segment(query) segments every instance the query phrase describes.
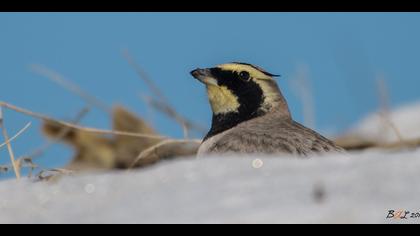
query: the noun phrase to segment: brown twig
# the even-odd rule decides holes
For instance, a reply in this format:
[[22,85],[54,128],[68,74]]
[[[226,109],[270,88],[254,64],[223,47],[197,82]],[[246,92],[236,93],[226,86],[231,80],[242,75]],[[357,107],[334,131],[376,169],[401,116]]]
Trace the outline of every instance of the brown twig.
[[363,150],[372,148],[385,149],[390,149],[409,148],[413,148],[420,147],[420,138],[418,139],[413,139],[388,143],[374,141],[366,140],[362,140],[356,136],[357,137],[342,137],[338,139],[334,140],[336,144],[345,149],[350,151],[359,150]]
[[139,77],[139,78],[143,80],[150,89],[155,96],[164,101],[166,101],[166,100],[163,94],[158,87],[154,83],[150,78],[144,69],[139,66],[131,55],[128,50],[124,50],[123,53],[123,57],[126,59],[130,66],[132,66],[135,71]]
[[17,179],[19,180],[21,177],[20,173],[20,169],[18,165],[18,163],[16,163],[14,153],[8,136],[7,131],[4,124],[4,119],[3,114],[2,107],[0,107],[0,127],[2,130],[3,136],[6,142],[9,154],[14,171]]
[[131,164],[128,169],[129,171],[139,164],[143,166],[157,162],[157,161],[177,156],[194,156],[198,150],[201,140],[185,140],[167,139],[169,140],[164,140],[142,151],[138,156]]
[[[28,178],[31,178],[34,170],[37,168],[41,168],[39,169],[44,170],[48,169],[44,167],[34,163],[32,159],[33,158],[25,157],[20,157],[16,160],[16,164],[17,162],[20,169],[25,168],[29,168],[30,170],[28,174]],[[5,168],[2,170],[0,170],[0,172],[2,171],[6,172],[14,166],[10,165],[3,165],[5,166],[0,166],[0,169]]]
[[308,68],[305,66],[299,66],[297,70],[297,74],[295,79],[291,80],[291,85],[296,96],[301,100],[303,111],[304,124],[309,127],[315,128],[315,115],[314,102],[312,90],[308,77]]
[[[58,135],[51,139],[50,139],[41,146],[37,148],[29,154],[25,155],[23,155],[23,157],[28,158],[32,160],[37,157],[42,155],[48,149],[63,138],[70,132],[72,128],[66,126],[65,128],[60,131]],[[78,124],[84,116],[88,113],[90,109],[87,107],[81,110],[72,121],[73,124]]]
[[372,148],[392,149],[410,147],[416,147],[420,146],[420,139],[416,139],[406,140],[403,135],[395,124],[391,118],[389,105],[390,103],[390,97],[388,88],[383,74],[379,74],[376,79],[376,89],[378,100],[378,104],[379,110],[378,115],[382,122],[383,127],[382,130],[386,130],[386,128],[390,128],[396,136],[398,141],[389,143],[372,140],[365,140],[361,137],[354,135],[350,135],[344,136],[335,140],[338,145],[348,150],[362,150]]
[[377,94],[378,98],[379,108],[384,112],[388,114],[389,114],[389,109],[390,97],[388,87],[385,80],[384,75],[378,75],[376,79]]
[[118,131],[106,130],[87,127],[85,127],[71,123],[55,119],[52,118],[42,114],[30,111],[26,109],[18,107],[8,103],[0,101],[0,107],[3,107],[35,118],[49,122],[60,124],[60,125],[72,128],[81,130],[87,132],[95,133],[100,134],[104,134],[115,135],[126,136],[142,138],[159,139],[166,139],[168,138],[164,136],[152,135],[137,133]]
[[131,55],[128,50],[123,50],[123,56],[136,72],[139,78],[143,80],[152,92],[156,99],[148,98],[149,104],[154,108],[168,116],[169,118],[173,119],[182,127],[184,134],[184,138],[188,137],[189,130],[194,130],[200,133],[205,133],[206,129],[199,125],[187,119],[179,114],[169,103],[159,88],[154,83],[144,69],[139,66]]
[[390,98],[388,88],[385,80],[383,75],[381,75],[376,79],[377,85],[378,97],[379,101],[380,111],[379,115],[382,119],[384,122],[386,126],[390,127],[393,132],[394,132],[400,143],[402,143],[406,142],[404,139],[402,134],[391,119],[390,117],[389,106],[389,102]]
[[55,83],[81,98],[87,103],[93,106],[98,108],[103,111],[109,114],[111,114],[111,108],[107,105],[95,97],[84,91],[77,85],[74,83],[64,78],[63,76],[56,72],[42,65],[36,64],[34,64],[30,66],[30,67],[32,71],[47,78],[51,81]]
[[149,105],[165,114],[169,117],[173,119],[178,123],[182,125],[184,129],[184,136],[186,131],[187,132],[192,129],[200,132],[201,133],[205,133],[206,129],[203,127],[199,125],[194,123],[180,115],[180,114],[170,106],[163,102],[148,96],[142,96],[142,97]]
[[74,171],[65,169],[56,168],[54,169],[46,169],[41,171],[36,175],[36,179],[40,181],[48,181],[60,175],[71,175],[75,172]]
[[403,143],[406,142],[406,141],[403,136],[399,129],[396,126],[390,119],[388,114],[382,112],[378,114],[382,119],[384,121],[385,125],[389,126],[396,136],[399,141],[399,142]]
[[34,170],[39,167],[39,166],[35,164],[31,158],[25,157],[21,157],[17,159],[17,163],[18,162],[20,167],[22,168],[26,168],[25,167],[30,169],[28,176],[28,178],[31,178]]
[[[31,178],[32,174],[35,169],[39,167],[43,169],[46,169],[41,167],[33,162],[33,159],[41,155],[49,148],[54,144],[65,136],[72,129],[69,127],[65,127],[57,136],[50,140],[49,140],[44,144],[40,147],[36,149],[30,154],[20,156],[16,161],[17,162],[19,167],[21,168],[25,168],[26,167],[30,169],[30,171],[28,175],[29,178]],[[76,117],[73,121],[75,123],[79,123],[82,118],[86,115],[89,110],[89,108],[84,108],[78,113]],[[29,127],[31,123],[28,123],[23,129],[16,134],[13,138],[9,139],[9,143],[10,142],[22,133]],[[6,172],[13,166],[2,166],[0,171]],[[2,145],[6,145],[6,143],[2,144],[0,147],[0,149]]]
[[377,144],[376,148],[377,147],[379,148],[390,149],[407,148],[414,148],[420,146],[420,139],[413,139],[411,140],[407,140],[390,143],[381,144]]

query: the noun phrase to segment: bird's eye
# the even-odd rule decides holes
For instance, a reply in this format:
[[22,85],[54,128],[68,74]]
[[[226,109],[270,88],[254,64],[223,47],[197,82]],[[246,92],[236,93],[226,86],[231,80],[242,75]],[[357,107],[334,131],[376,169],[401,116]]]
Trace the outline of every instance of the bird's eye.
[[250,78],[250,74],[248,72],[244,71],[240,72],[239,75],[240,79],[242,79],[248,81]]

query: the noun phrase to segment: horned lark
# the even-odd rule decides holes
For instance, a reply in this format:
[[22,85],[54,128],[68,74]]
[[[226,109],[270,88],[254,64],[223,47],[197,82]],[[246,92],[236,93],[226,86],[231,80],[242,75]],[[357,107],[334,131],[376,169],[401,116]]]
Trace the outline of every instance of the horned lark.
[[191,70],[191,75],[206,85],[209,100],[213,113],[211,128],[199,148],[198,155],[213,153],[239,152],[244,153],[289,153],[304,156],[314,153],[334,151],[340,152],[344,150],[331,141],[314,131],[298,123],[293,120],[287,103],[273,77],[277,77],[254,65],[236,62],[219,65],[213,68]]

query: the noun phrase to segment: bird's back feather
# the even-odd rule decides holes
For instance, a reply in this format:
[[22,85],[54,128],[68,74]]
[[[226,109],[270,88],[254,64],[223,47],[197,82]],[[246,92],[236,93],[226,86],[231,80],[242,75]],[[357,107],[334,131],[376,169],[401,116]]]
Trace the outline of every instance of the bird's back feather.
[[276,112],[272,112],[265,115],[242,123],[220,134],[212,139],[206,140],[202,145],[199,152],[200,154],[211,153],[226,153],[230,152],[249,153],[286,153],[304,156],[315,153],[321,153],[333,151],[340,152],[344,150],[337,146],[333,142],[314,131],[294,121],[289,117],[285,117]]

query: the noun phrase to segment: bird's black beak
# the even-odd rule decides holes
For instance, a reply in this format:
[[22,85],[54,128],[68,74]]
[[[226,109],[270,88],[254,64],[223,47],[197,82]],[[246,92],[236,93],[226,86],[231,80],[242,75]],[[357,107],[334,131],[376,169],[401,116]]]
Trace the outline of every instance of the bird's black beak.
[[217,81],[213,76],[210,69],[202,69],[198,68],[190,72],[191,75],[198,80],[203,83],[207,85],[217,85]]
[[211,73],[210,69],[202,69],[198,68],[190,72],[193,77],[199,79],[201,77],[207,77],[211,75]]

